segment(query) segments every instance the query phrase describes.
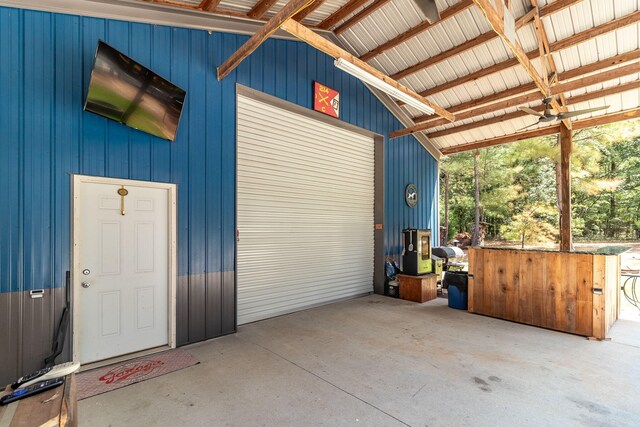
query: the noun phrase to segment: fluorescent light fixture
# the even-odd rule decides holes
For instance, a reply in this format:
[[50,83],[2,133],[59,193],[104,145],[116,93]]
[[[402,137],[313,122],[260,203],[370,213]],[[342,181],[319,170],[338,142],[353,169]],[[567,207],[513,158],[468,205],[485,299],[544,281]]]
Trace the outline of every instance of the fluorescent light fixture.
[[361,68],[348,61],[343,58],[337,58],[334,63],[336,67],[357,78],[363,82],[372,86],[401,101],[427,114],[433,114],[435,109],[403,92]]

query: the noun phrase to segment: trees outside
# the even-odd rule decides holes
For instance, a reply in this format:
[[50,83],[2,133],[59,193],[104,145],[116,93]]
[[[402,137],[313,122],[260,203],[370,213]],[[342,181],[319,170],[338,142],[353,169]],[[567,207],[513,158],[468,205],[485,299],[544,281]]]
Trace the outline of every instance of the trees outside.
[[[478,220],[486,225],[487,239],[517,240],[522,245],[553,241],[558,238],[558,218],[556,174],[561,151],[555,136],[550,136],[481,149],[477,164],[477,179],[479,190]],[[633,120],[574,132],[572,163],[572,187],[573,233],[576,239],[590,240],[601,239],[640,239],[640,120]],[[448,239],[461,232],[473,232],[476,214],[474,170],[474,151],[443,157],[441,168],[448,178]]]

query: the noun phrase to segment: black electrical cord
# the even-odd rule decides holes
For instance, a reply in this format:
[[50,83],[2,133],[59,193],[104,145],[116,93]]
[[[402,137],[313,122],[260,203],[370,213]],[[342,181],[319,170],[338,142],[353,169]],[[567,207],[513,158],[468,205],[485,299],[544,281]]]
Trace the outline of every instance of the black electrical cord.
[[638,298],[637,285],[638,278],[640,278],[640,275],[636,274],[631,275],[622,275],[626,278],[622,286],[622,290],[625,297],[630,303],[640,310],[640,299]]

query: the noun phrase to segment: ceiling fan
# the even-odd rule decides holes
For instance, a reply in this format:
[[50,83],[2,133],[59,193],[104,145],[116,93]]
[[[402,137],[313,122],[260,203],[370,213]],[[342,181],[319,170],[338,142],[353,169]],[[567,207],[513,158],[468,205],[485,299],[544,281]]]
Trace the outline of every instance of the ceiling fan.
[[538,117],[538,121],[518,130],[523,130],[541,123],[550,122],[556,120],[562,120],[584,114],[609,108],[609,105],[605,106],[573,111],[571,112],[560,112],[557,114],[551,114],[551,103],[554,98],[548,97],[542,101],[545,107],[542,113],[528,107],[518,107],[519,110]]
[[440,20],[440,15],[436,4],[436,0],[413,0],[426,17],[428,21],[432,24]]

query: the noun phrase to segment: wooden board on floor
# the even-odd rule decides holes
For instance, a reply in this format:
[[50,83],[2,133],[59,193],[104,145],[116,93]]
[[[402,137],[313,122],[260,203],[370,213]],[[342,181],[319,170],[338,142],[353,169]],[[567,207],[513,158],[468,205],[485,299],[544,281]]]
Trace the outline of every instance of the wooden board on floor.
[[[57,387],[7,405],[0,407],[0,424],[5,425],[5,421],[12,427],[52,427],[59,426],[61,427],[77,425],[77,401],[76,396],[75,373],[67,376],[64,384]],[[15,410],[10,420],[3,420],[4,415],[10,416],[10,408]]]

